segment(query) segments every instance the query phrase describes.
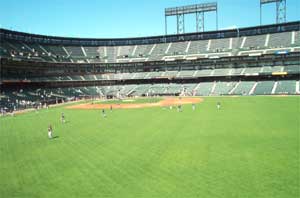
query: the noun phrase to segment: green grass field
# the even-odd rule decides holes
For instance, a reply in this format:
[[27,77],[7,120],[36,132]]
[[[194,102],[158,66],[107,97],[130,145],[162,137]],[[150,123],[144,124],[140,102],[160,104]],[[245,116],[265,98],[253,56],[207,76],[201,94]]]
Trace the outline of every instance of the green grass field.
[[[300,97],[223,97],[221,98],[205,98],[204,102],[198,105],[196,111],[192,112],[191,105],[185,105],[181,113],[173,109],[153,108],[107,111],[107,117],[103,118],[100,110],[66,110],[62,107],[10,117],[0,118],[0,198],[20,197],[24,198],[83,197],[128,198],[275,198],[299,198],[299,147]],[[53,126],[55,139],[49,140],[47,136],[47,127],[50,122]],[[60,124],[60,115],[63,110],[68,123]],[[216,108],[217,101],[221,101],[223,107],[219,112]]]

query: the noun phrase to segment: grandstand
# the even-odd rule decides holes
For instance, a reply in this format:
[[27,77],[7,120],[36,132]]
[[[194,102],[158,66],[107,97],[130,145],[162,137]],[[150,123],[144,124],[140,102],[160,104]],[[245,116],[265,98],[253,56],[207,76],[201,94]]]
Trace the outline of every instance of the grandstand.
[[180,35],[170,35],[158,37],[151,37],[120,39],[81,39],[36,35],[4,29],[0,29],[1,43],[0,49],[1,63],[1,108],[11,109],[19,109],[31,107],[38,104],[53,103],[81,98],[100,97],[126,97],[164,95],[202,96],[237,95],[256,95],[299,94],[300,56],[300,22],[289,22],[280,24],[243,28],[238,31],[228,30],[199,33],[191,33]]

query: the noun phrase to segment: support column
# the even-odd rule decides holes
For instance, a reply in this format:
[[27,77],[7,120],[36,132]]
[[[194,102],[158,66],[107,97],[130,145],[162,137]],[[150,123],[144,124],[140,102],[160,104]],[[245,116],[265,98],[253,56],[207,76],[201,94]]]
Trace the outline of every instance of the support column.
[[200,31],[204,32],[204,12],[196,12],[196,32],[202,32]]
[[167,32],[167,16],[165,16],[165,35],[169,34]]
[[178,14],[176,15],[177,17],[177,34],[183,34],[185,32],[184,27],[185,26],[184,23],[184,14]]

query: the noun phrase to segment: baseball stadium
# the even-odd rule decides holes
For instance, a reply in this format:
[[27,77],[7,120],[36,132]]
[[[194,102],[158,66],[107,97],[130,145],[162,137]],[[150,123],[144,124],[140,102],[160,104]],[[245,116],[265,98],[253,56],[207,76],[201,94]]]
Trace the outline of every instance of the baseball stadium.
[[[300,196],[300,47],[300,26],[299,13],[287,13],[300,8],[296,0],[255,0],[256,13],[247,13],[247,1],[219,0],[218,2],[178,1],[162,4],[163,8],[159,11],[163,31],[157,34],[145,31],[142,36],[135,32],[135,26],[146,29],[146,22],[135,23],[131,28],[135,36],[114,37],[108,27],[100,27],[101,31],[112,35],[110,38],[85,35],[73,36],[71,30],[67,31],[68,36],[27,31],[20,28],[13,29],[6,25],[0,27],[0,196],[6,198],[89,197],[122,198],[296,198]],[[224,2],[232,6],[236,3],[249,16],[245,18],[223,11]],[[80,17],[89,24],[88,19],[94,16],[92,12],[86,12],[84,16],[72,11],[73,17],[65,24],[74,23]],[[242,27],[219,28],[226,19],[226,15],[230,15],[231,25],[240,20],[244,22]],[[5,8],[6,3],[0,1],[0,23],[5,21],[4,12],[9,16],[10,10]],[[114,1],[103,3],[103,9],[113,12],[113,6],[121,1]],[[104,18],[113,26],[114,20],[127,20],[123,14],[115,12],[116,19]],[[150,14],[151,10],[139,5],[133,8]],[[150,5],[155,7],[158,1],[139,1]],[[39,17],[43,13],[37,10],[29,16]],[[17,7],[19,1],[12,0],[11,10]],[[276,17],[265,23],[266,15]],[[45,22],[42,27],[56,28]],[[188,26],[196,27],[194,31],[188,31]],[[259,19],[252,24],[251,18]],[[136,1],[128,2],[128,7]],[[28,2],[27,7],[34,6]]]

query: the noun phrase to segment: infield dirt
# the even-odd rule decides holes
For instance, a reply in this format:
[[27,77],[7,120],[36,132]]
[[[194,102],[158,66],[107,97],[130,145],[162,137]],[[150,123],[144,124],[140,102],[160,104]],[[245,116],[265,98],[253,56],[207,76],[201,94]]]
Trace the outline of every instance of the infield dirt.
[[133,109],[151,107],[155,107],[172,106],[188,104],[194,104],[202,102],[204,100],[201,98],[193,98],[189,97],[191,98],[166,98],[158,102],[154,103],[150,103],[130,104],[91,104],[93,103],[86,104],[82,104],[74,105],[66,107],[68,109],[108,109],[112,107],[114,109]]

